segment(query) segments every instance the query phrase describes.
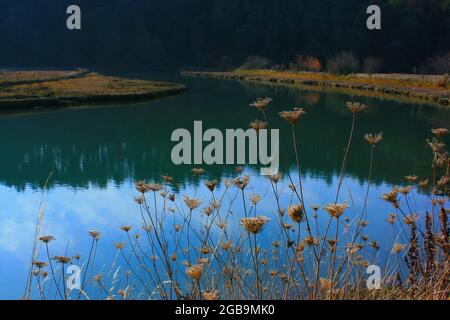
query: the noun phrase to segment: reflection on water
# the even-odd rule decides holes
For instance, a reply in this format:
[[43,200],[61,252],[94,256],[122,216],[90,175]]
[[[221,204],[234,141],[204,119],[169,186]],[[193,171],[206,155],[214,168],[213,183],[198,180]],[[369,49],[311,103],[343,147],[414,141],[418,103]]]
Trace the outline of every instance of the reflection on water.
[[[350,214],[356,214],[361,206],[365,182],[368,174],[369,148],[363,138],[364,133],[383,131],[385,139],[376,151],[372,182],[376,183],[372,189],[368,204],[371,221],[369,232],[381,242],[393,236],[382,231],[391,208],[379,200],[379,196],[393,185],[405,183],[403,176],[413,173],[424,179],[430,176],[430,153],[424,145],[432,127],[449,125],[450,111],[422,105],[411,105],[343,95],[301,91],[290,87],[242,83],[231,81],[157,76],[166,79],[185,83],[191,88],[186,94],[156,101],[137,104],[73,109],[51,112],[0,115],[0,204],[0,298],[16,298],[23,294],[37,211],[40,203],[42,186],[50,172],[54,173],[45,196],[45,221],[43,231],[56,235],[61,252],[68,244],[72,251],[84,252],[89,245],[89,238],[85,235],[87,230],[97,229],[102,231],[102,250],[98,250],[97,264],[100,268],[112,260],[115,253],[112,243],[123,236],[118,227],[124,224],[140,225],[137,206],[132,200],[136,193],[132,184],[137,179],[159,181],[162,174],[169,174],[174,177],[175,189],[180,195],[187,194],[207,197],[201,179],[192,175],[190,167],[173,165],[169,159],[173,145],[170,141],[171,132],[178,128],[192,129],[194,120],[202,120],[204,128],[247,128],[250,122],[260,115],[247,104],[257,96],[269,96],[274,100],[267,113],[271,128],[280,128],[280,161],[282,170],[293,169],[293,160],[289,127],[277,117],[277,112],[297,106],[303,106],[308,113],[296,129],[300,140],[300,154],[305,181],[305,198],[310,203],[324,204],[333,200],[345,144],[350,130],[351,116],[345,107],[345,101],[356,100],[367,104],[370,108],[359,117],[344,182],[342,199],[354,204]],[[208,178],[220,180],[234,175],[234,166],[211,166],[206,168]],[[252,192],[266,194],[268,186],[266,180],[256,174],[258,167],[246,169],[252,177]],[[267,194],[258,210],[272,214],[274,198]],[[423,208],[426,196],[418,194],[415,200],[418,208]],[[240,207],[233,208],[239,214]],[[283,199],[286,205],[290,199]]]

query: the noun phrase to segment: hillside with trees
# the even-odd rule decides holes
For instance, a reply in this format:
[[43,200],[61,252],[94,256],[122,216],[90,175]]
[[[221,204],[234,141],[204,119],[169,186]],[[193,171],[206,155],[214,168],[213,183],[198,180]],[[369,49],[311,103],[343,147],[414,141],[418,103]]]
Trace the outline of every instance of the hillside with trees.
[[[448,58],[435,58],[449,52],[450,28],[450,0],[444,0],[281,0],[112,0],[79,0],[75,1],[33,0],[10,1],[0,0],[0,67],[17,66],[25,67],[56,66],[155,68],[230,68],[241,65],[250,55],[262,57],[273,65],[288,66],[300,56],[315,57],[325,66],[327,60],[343,52],[350,52],[359,60],[361,69],[366,64],[383,72],[416,72],[441,73],[446,70],[440,64],[448,62]],[[82,8],[82,31],[70,31],[65,27],[67,6],[74,3]],[[369,31],[366,27],[366,8],[371,4],[378,4],[382,10],[382,30]]]

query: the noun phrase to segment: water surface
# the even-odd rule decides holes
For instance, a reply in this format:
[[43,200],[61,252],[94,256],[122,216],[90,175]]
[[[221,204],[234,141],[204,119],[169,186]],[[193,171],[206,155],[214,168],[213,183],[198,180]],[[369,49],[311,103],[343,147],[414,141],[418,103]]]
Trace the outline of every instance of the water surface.
[[[369,237],[386,244],[396,236],[387,230],[386,220],[392,208],[378,197],[395,185],[405,185],[404,175],[415,174],[422,178],[429,178],[431,155],[425,144],[432,128],[450,125],[450,111],[426,105],[401,103],[339,94],[307,91],[285,86],[243,83],[235,81],[193,78],[156,74],[134,74],[138,77],[175,81],[189,86],[190,90],[181,95],[144,103],[74,108],[55,111],[40,111],[16,114],[12,113],[0,113],[0,298],[15,299],[23,295],[33,239],[36,218],[42,198],[45,216],[42,233],[50,233],[58,239],[54,246],[55,253],[64,254],[66,248],[86,256],[90,241],[86,231],[94,229],[102,231],[102,239],[97,251],[96,268],[104,271],[117,254],[113,242],[125,238],[119,226],[126,224],[141,226],[138,208],[133,199],[137,194],[133,184],[136,180],[159,181],[162,174],[168,174],[174,177],[173,191],[180,196],[187,195],[208,198],[208,193],[201,180],[231,178],[235,176],[234,166],[204,166],[208,175],[199,179],[190,172],[191,166],[174,166],[169,155],[174,144],[170,140],[171,132],[178,128],[192,129],[194,120],[202,120],[204,128],[248,128],[249,122],[262,115],[247,105],[256,97],[267,96],[274,100],[266,114],[272,128],[281,128],[281,170],[295,170],[289,126],[278,118],[277,112],[297,106],[305,107],[307,114],[296,129],[299,139],[305,197],[307,203],[322,205],[333,202],[344,149],[350,129],[351,115],[345,107],[345,101],[359,101],[368,105],[369,109],[359,116],[340,199],[353,204],[347,214],[349,218],[354,218],[360,210],[367,180],[370,150],[362,134],[383,131],[385,139],[376,150],[371,189],[368,204],[368,217],[371,222],[367,231]],[[258,207],[259,214],[274,215],[274,199],[268,190],[267,180],[259,175],[257,166],[247,167],[244,173],[251,176],[252,184],[248,192],[259,193],[266,196]],[[428,206],[426,192],[416,192],[413,204],[419,211]],[[236,204],[233,208],[236,222],[242,213],[242,205]],[[319,217],[320,229],[328,219],[323,211]],[[43,198],[43,187],[49,173],[53,173]],[[270,247],[271,238],[267,237],[264,243]],[[291,200],[286,197],[281,200],[286,205]],[[289,182],[286,177],[282,185],[286,188]]]

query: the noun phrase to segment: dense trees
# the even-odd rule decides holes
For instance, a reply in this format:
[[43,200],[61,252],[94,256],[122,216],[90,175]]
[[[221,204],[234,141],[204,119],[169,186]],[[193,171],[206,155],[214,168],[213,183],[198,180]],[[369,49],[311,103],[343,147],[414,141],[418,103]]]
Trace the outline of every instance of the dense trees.
[[[76,0],[22,0],[18,1],[0,0],[0,66],[71,66],[178,67],[187,66],[210,67],[224,67],[241,64],[249,55],[268,57],[274,64],[290,63],[299,55],[318,57],[324,64],[328,58],[344,51],[353,52],[362,62],[367,56],[380,59],[383,71],[407,71],[418,70],[424,61],[438,53],[449,51],[450,27],[450,0],[444,0],[275,0]],[[82,9],[82,31],[70,31],[65,27],[66,9],[69,4],[78,4]],[[382,8],[382,30],[369,31],[366,27],[366,6],[376,3]]]

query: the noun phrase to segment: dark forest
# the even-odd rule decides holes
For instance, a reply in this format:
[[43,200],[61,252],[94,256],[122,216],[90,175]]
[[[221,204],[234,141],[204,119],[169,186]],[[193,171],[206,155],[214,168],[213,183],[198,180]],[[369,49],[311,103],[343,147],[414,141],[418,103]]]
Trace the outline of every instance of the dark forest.
[[[250,54],[268,58],[274,64],[289,64],[298,55],[310,55],[324,61],[343,51],[351,52],[361,60],[367,57],[375,57],[381,60],[383,72],[419,72],[421,66],[430,58],[448,52],[450,36],[450,0],[444,0],[213,0],[89,0],[65,1],[45,0],[0,0],[0,66],[31,67],[111,67],[120,66],[132,68],[230,68],[240,65]],[[70,31],[65,26],[67,17],[66,9],[69,4],[78,4],[82,10],[82,30]],[[382,10],[382,30],[367,30],[366,25],[366,8],[371,4],[378,4]]]

